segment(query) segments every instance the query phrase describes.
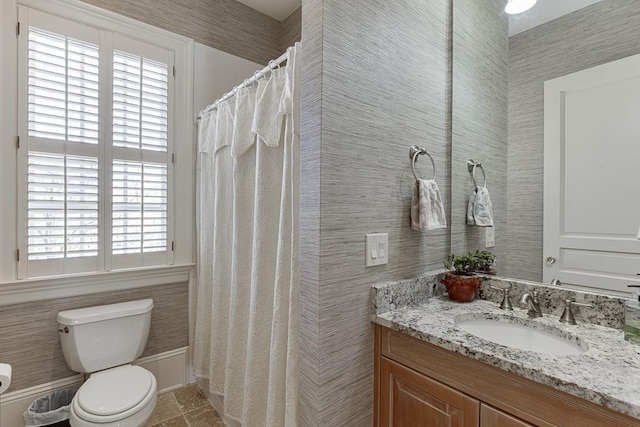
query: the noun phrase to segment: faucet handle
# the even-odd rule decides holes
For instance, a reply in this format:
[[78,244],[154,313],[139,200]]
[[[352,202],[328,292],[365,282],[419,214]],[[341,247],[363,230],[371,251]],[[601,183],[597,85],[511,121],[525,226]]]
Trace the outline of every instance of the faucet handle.
[[507,310],[513,310],[513,308],[509,295],[509,293],[512,287],[512,283],[509,283],[509,286],[505,288],[492,286],[490,284],[490,289],[498,290],[503,292],[503,299],[500,305],[500,309]]
[[571,325],[577,325],[575,318],[572,311],[572,306],[581,306],[593,308],[594,307],[592,304],[582,303],[578,303],[571,299],[564,300],[565,304],[565,308],[558,322],[565,323]]

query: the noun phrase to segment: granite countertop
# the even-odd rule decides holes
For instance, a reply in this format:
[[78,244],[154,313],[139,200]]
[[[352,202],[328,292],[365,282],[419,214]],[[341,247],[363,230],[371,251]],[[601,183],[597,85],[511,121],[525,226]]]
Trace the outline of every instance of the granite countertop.
[[[640,419],[640,346],[625,342],[622,330],[586,323],[571,326],[559,323],[556,315],[546,315],[542,318],[529,319],[525,310],[516,308],[512,311],[500,310],[495,302],[479,300],[469,303],[455,303],[446,296],[431,298],[419,304],[397,308],[374,316],[375,323],[406,334],[437,346],[460,354],[614,410]],[[580,355],[560,356],[519,350],[493,343],[470,334],[458,328],[455,323],[456,317],[463,318],[495,319],[515,322],[550,331],[577,342],[581,347],[588,346],[588,350]]]

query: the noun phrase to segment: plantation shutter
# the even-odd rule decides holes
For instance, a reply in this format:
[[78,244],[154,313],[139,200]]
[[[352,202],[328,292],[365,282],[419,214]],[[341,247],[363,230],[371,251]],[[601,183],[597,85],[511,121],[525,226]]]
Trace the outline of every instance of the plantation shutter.
[[[21,83],[21,118],[25,124],[27,150],[24,152],[22,173],[24,190],[20,192],[24,228],[19,231],[28,272],[19,277],[50,275],[98,270],[100,266],[100,224],[101,218],[99,197],[100,167],[100,83],[100,32],[90,27],[29,10],[25,37],[21,41],[22,58],[20,63]],[[21,18],[26,12],[21,8]]]
[[28,260],[45,260],[78,257],[96,257],[98,253],[98,159],[67,155],[47,154],[29,152],[28,163]]
[[19,85],[19,107],[20,135],[27,142],[19,149],[19,216],[21,225],[18,229],[20,256],[18,278],[170,264],[172,253],[171,209],[172,153],[171,128],[172,52],[119,35],[19,6],[19,17],[27,36],[20,38]]
[[112,174],[112,241],[113,265],[118,268],[129,267],[133,264],[147,265],[157,263],[159,258],[167,256],[169,241],[169,217],[170,147],[169,140],[170,72],[172,57],[167,51],[139,42],[133,43],[120,37],[114,37],[113,68],[113,116],[112,135],[113,145]]
[[62,141],[73,141],[83,143],[98,144],[99,51],[97,45],[35,28],[30,28],[28,48],[29,114],[29,136]]

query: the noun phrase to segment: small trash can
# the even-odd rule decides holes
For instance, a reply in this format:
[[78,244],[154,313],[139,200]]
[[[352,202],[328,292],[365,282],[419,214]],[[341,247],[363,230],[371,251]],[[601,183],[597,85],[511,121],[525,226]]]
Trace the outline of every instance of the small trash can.
[[25,427],[47,426],[64,427],[70,426],[69,421],[70,405],[77,390],[71,389],[66,389],[54,392],[35,400],[27,409],[23,414]]

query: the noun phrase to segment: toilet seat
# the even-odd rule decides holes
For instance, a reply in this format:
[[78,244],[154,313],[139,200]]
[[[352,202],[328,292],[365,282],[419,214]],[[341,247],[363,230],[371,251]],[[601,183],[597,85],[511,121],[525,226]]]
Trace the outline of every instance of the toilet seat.
[[90,423],[105,424],[119,421],[134,415],[147,407],[152,400],[154,405],[157,394],[157,385],[155,377],[147,370],[138,366],[125,365],[92,374],[90,378],[81,386],[72,402],[72,412],[79,418]]

